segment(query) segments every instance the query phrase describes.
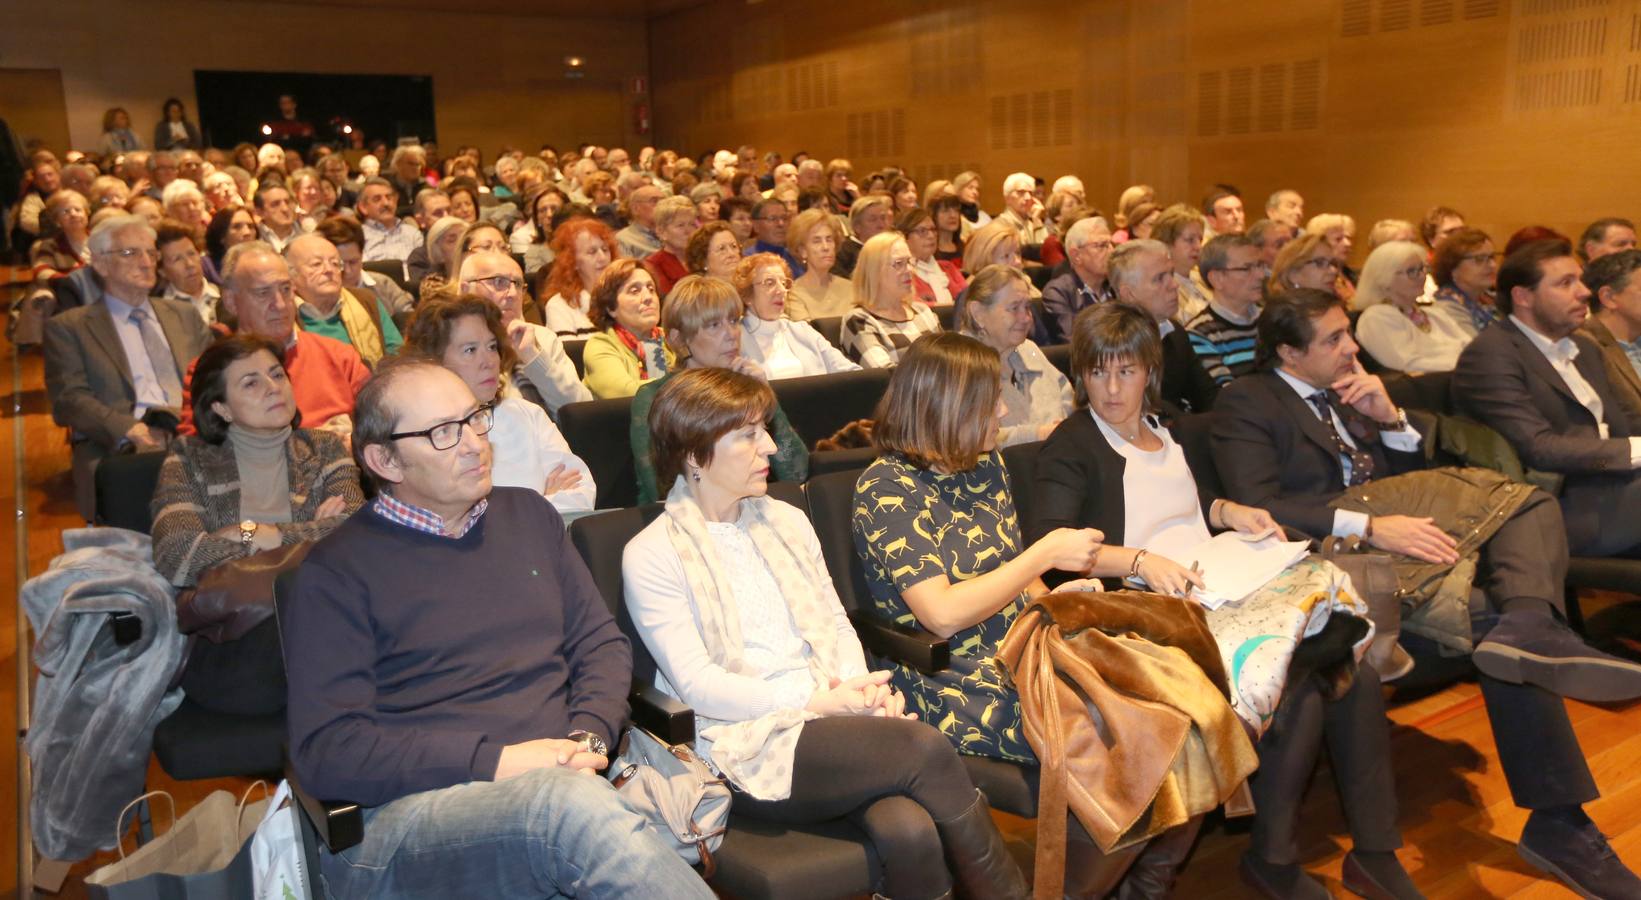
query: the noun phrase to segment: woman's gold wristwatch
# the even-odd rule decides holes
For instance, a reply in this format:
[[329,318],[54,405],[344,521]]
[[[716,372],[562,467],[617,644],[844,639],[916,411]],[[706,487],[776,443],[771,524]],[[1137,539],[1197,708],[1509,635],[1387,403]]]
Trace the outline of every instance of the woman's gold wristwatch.
[[247,548],[252,544],[260,524],[252,520],[244,520],[239,523],[241,546]]

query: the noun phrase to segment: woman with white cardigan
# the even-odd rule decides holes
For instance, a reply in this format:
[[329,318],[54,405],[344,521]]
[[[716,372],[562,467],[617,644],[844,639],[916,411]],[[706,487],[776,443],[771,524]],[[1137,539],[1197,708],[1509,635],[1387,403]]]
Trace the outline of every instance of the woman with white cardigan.
[[670,488],[665,511],[627,545],[622,559],[625,599],[636,629],[658,665],[658,687],[693,707],[697,718],[697,751],[731,785],[737,814],[775,823],[805,824],[847,818],[870,836],[885,867],[878,893],[891,897],[951,898],[955,881],[969,897],[1024,898],[1027,888],[967,771],[943,734],[904,713],[904,697],[888,686],[888,672],[868,672],[863,651],[827,573],[817,535],[803,512],[766,496],[769,459],[776,449],[764,425],[774,406],[774,395],[762,379],[725,369],[707,368],[680,371],[660,390],[650,413],[655,466]]
[[1356,325],[1356,340],[1381,366],[1408,373],[1452,371],[1471,337],[1455,320],[1432,305],[1423,305],[1427,269],[1423,249],[1409,241],[1391,241],[1376,247],[1369,256],[1360,275],[1351,306],[1362,311]]
[[741,354],[759,364],[770,380],[859,370],[860,366],[850,360],[807,322],[785,318],[784,313],[792,281],[787,264],[774,253],[761,253],[742,259],[732,279],[747,309],[742,322]]

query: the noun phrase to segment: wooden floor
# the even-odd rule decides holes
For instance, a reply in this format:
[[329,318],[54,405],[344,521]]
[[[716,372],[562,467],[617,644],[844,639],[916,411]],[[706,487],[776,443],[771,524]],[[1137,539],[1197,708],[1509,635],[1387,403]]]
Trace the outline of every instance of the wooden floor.
[[[1400,858],[1430,898],[1571,897],[1570,892],[1542,879],[1516,855],[1514,843],[1526,816],[1511,804],[1477,687],[1465,682],[1418,701],[1392,706],[1393,744],[1405,846]],[[0,448],[6,472],[0,491],[20,514],[25,539],[20,560],[13,550],[19,520],[6,514],[0,568],[8,585],[15,583],[20,563],[28,573],[40,572],[61,548],[60,529],[76,526],[63,432],[49,421],[39,353],[25,353],[16,361],[21,383],[12,382],[14,356],[11,346],[0,340],[0,381],[8,386]],[[1571,702],[1568,709],[1605,796],[1587,809],[1626,860],[1641,869],[1641,704],[1611,710]],[[1221,829],[1203,834],[1175,895],[1184,899],[1252,897],[1234,874],[1247,838]],[[1327,879],[1337,895],[1345,895],[1337,879],[1348,844],[1327,769],[1320,770],[1304,810],[1306,867]],[[17,741],[0,743],[0,898],[17,897]],[[16,715],[18,607],[13,602],[0,611],[0,706]],[[216,788],[243,789],[245,780],[177,784],[152,765],[149,786],[173,792],[180,812]],[[60,896],[83,897],[83,875],[115,856],[107,852],[75,866]],[[1000,816],[1018,855],[1030,858],[1031,823]],[[13,402],[21,403],[21,454],[14,436]],[[1587,613],[1615,603],[1619,597],[1586,598]],[[25,488],[20,499],[14,488],[19,459]]]

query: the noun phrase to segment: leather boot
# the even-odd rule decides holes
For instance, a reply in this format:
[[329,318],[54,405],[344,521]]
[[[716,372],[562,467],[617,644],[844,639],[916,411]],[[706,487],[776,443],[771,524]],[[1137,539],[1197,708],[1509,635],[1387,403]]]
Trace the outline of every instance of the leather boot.
[[1120,884],[1117,895],[1120,900],[1160,900],[1171,895],[1177,873],[1193,847],[1203,822],[1203,816],[1198,816],[1190,821],[1153,838],[1135,860]]
[[1136,859],[1148,845],[1142,844],[1107,853],[1103,852],[1086,834],[1073,817],[1067,828],[1066,863],[1064,894],[1070,900],[1098,900],[1112,894]]
[[935,822],[947,858],[952,865],[958,894],[972,898],[1024,900],[1030,893],[1020,869],[1008,852],[1004,841],[993,820],[984,795],[976,789],[973,803],[956,817]]

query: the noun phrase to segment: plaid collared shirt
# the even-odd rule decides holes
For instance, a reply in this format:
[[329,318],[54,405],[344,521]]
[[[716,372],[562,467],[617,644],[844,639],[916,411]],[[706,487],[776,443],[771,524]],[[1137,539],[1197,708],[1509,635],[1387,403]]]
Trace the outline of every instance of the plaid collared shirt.
[[451,533],[447,533],[444,521],[439,515],[423,508],[399,501],[386,493],[379,493],[372,505],[373,511],[387,521],[426,533],[459,539],[470,531],[487,509],[488,499],[482,499],[471,508],[464,520]]

